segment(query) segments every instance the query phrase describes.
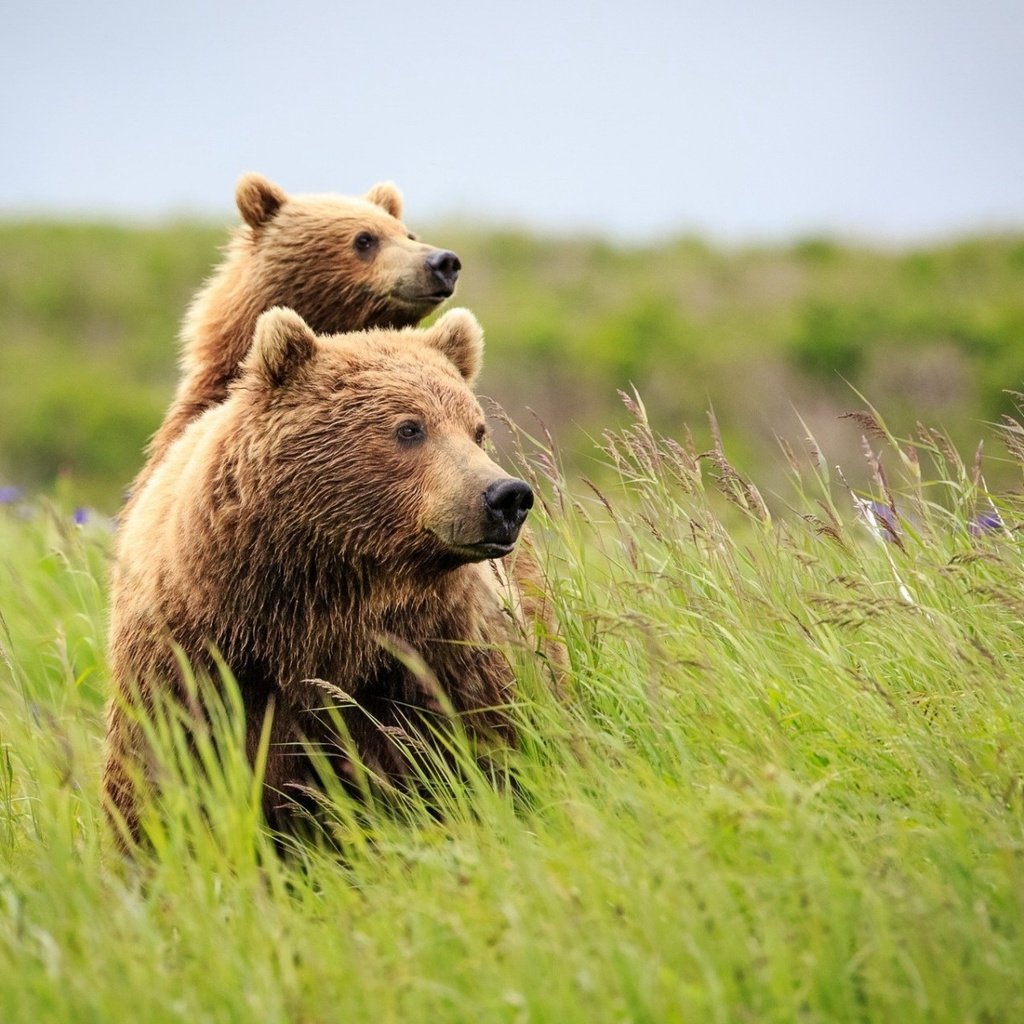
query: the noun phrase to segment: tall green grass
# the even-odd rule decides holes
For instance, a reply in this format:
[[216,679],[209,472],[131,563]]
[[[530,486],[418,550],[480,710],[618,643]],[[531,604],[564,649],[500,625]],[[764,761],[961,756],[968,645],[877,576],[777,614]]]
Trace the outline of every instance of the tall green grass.
[[332,794],[324,838],[279,855],[258,820],[258,782],[241,758],[230,687],[218,715],[218,755],[174,759],[175,729],[165,729],[168,776],[149,854],[124,863],[104,829],[97,796],[105,693],[104,577],[111,527],[101,520],[75,527],[60,509],[33,504],[6,509],[0,523],[0,1021],[391,1021],[1000,1022],[1024,1019],[1024,644],[1020,498],[990,498],[979,465],[961,460],[939,433],[899,442],[873,412],[861,414],[873,490],[854,494],[812,437],[790,456],[794,476],[784,494],[765,498],[717,446],[702,452],[652,432],[638,398],[627,398],[633,425],[601,439],[602,484],[567,484],[550,441],[518,437],[542,499],[535,522],[572,666],[564,701],[551,695],[540,673],[524,662],[514,786],[496,786],[467,763],[460,779],[435,786],[430,804],[408,797],[399,809]]

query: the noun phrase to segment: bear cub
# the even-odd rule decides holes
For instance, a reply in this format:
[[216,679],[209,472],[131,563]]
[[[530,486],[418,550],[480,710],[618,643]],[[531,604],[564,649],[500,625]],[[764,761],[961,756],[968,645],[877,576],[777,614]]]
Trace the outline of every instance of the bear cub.
[[147,465],[132,490],[137,491],[184,427],[206,409],[224,399],[250,345],[258,316],[273,306],[294,308],[316,332],[330,334],[376,327],[414,326],[453,294],[461,265],[455,253],[419,242],[401,221],[403,202],[400,191],[391,183],[378,183],[361,198],[333,195],[290,195],[261,175],[250,173],[239,179],[235,201],[244,222],[232,239],[223,262],[192,303],[182,329],[182,378],[168,413],[149,446]]

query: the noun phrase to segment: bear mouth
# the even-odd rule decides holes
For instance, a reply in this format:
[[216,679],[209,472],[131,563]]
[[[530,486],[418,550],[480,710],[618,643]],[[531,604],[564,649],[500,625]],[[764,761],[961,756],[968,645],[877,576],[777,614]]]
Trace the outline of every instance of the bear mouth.
[[431,308],[450,298],[454,292],[454,286],[447,288],[443,287],[430,292],[420,291],[410,293],[397,290],[393,295],[393,299],[412,308]]
[[515,539],[508,541],[478,541],[473,544],[461,544],[457,541],[443,538],[429,530],[438,540],[442,542],[447,553],[462,562],[486,562],[493,558],[503,558],[511,553],[515,546]]
[[511,553],[515,546],[514,542],[504,543],[489,541],[483,541],[473,544],[463,544],[449,543],[449,551],[468,562],[475,562],[502,558]]
[[520,532],[518,528],[511,530],[495,530],[486,532],[477,540],[464,540],[453,535],[456,531],[438,530],[430,526],[425,526],[425,533],[432,535],[435,542],[440,542],[448,557],[463,562],[477,562],[504,558],[514,550]]

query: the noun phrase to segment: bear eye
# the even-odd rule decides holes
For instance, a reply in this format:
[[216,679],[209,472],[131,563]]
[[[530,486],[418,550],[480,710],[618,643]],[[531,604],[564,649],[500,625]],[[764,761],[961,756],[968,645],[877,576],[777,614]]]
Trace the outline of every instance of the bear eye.
[[408,420],[403,422],[396,428],[395,435],[399,442],[406,444],[416,443],[425,439],[426,433],[424,425],[420,422],[416,420]]
[[363,231],[358,234],[354,241],[354,246],[357,251],[363,253],[367,253],[371,251],[377,243],[377,237],[368,231]]
[[482,447],[487,433],[485,424],[481,424],[477,426],[474,435],[474,440],[477,445]]

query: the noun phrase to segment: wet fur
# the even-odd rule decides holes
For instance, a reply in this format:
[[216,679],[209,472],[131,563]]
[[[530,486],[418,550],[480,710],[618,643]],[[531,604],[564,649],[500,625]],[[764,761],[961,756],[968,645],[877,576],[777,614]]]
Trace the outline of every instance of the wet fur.
[[[427,724],[449,700],[469,731],[483,740],[508,741],[512,733],[503,707],[514,695],[515,680],[505,652],[509,644],[533,643],[532,622],[546,613],[541,577],[529,552],[521,547],[504,562],[462,563],[440,539],[445,533],[471,538],[483,479],[504,475],[470,438],[482,414],[468,386],[479,367],[481,335],[471,315],[453,310],[429,330],[379,331],[309,342],[283,312],[277,335],[265,330],[226,401],[204,413],[185,430],[127,512],[119,534],[112,590],[111,666],[118,693],[110,712],[105,785],[109,809],[137,835],[137,796],[131,778],[148,770],[144,743],[129,711],[138,692],[146,708],[157,690],[187,698],[175,648],[181,649],[199,673],[216,677],[215,650],[237,678],[247,714],[249,755],[254,755],[269,702],[274,704],[273,730],[266,772],[265,813],[277,825],[314,774],[299,744],[309,741],[328,752],[340,777],[348,776],[348,760],[333,725],[315,712],[339,689],[362,706],[342,711],[360,759],[381,778],[401,780],[407,770],[397,731],[429,741]],[[415,452],[395,445],[391,424],[413,411],[430,423],[432,441]],[[415,651],[428,665],[441,693],[403,665],[395,650]]]

